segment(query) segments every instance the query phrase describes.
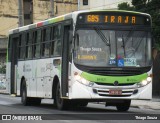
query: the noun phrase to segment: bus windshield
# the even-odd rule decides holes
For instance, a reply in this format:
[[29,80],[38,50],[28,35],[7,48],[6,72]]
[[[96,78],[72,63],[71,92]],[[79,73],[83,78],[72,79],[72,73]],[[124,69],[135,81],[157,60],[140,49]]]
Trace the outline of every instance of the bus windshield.
[[134,30],[126,31],[108,30],[93,28],[95,29],[80,29],[76,31],[75,41],[74,56],[74,62],[81,65],[93,67],[144,67],[151,66],[151,43],[150,32],[144,31],[138,31]]

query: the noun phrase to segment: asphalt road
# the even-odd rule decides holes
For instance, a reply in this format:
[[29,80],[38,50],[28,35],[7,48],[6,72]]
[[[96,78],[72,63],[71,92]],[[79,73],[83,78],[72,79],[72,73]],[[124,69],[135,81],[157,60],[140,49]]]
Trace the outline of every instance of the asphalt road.
[[[67,123],[71,122],[75,123],[75,119],[77,123],[81,123],[85,120],[87,120],[87,123],[94,122],[100,122],[105,123],[107,119],[107,123],[116,123],[120,122],[124,123],[128,123],[128,119],[130,123],[134,122],[133,120],[129,120],[129,118],[134,119],[135,117],[136,123],[138,122],[140,123],[144,121],[140,120],[136,120],[136,116],[144,117],[144,118],[148,116],[154,117],[158,116],[159,119],[160,117],[160,111],[158,110],[135,108],[131,107],[128,112],[118,112],[115,107],[105,107],[105,106],[101,104],[91,103],[86,107],[82,108],[83,107],[75,108],[71,109],[67,111],[60,111],[56,109],[53,105],[53,100],[42,100],[42,104],[38,106],[24,106],[21,104],[20,97],[13,97],[9,95],[6,95],[0,94],[0,114],[2,115],[7,114],[11,114],[17,116],[22,116],[22,117],[26,115],[33,116],[39,116],[38,118],[42,116],[43,121],[40,121],[45,123],[52,122],[60,123],[63,122]],[[150,123],[154,122],[155,123],[160,121],[156,120],[145,120],[145,123]],[[0,123],[4,123],[5,121],[0,120]],[[15,121],[15,123],[18,123],[18,121]]]

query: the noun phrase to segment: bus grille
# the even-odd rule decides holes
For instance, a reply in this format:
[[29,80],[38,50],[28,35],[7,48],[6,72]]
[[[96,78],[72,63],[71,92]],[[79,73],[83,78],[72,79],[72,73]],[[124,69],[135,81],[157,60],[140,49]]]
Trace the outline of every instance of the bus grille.
[[100,75],[113,76],[130,76],[143,74],[143,72],[138,70],[90,70],[89,73],[94,74]]
[[[109,86],[116,86],[114,84],[108,83],[104,83],[94,82],[98,85]],[[130,86],[136,84],[134,83],[119,83],[118,86]]]
[[134,89],[123,89],[122,91],[122,95],[110,95],[109,93],[109,89],[95,88],[94,87],[93,91],[94,93],[96,89],[96,91],[99,96],[103,96],[114,97],[127,97],[132,95],[134,91]]

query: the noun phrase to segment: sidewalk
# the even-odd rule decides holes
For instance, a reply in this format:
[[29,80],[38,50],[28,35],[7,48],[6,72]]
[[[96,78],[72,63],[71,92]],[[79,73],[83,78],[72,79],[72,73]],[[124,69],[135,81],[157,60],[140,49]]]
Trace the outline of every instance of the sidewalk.
[[5,89],[3,90],[0,89],[0,94],[7,94],[6,90]]
[[158,98],[154,98],[151,100],[132,100],[131,105],[131,107],[140,108],[141,108],[145,109],[143,108],[147,109],[160,110],[160,97]]

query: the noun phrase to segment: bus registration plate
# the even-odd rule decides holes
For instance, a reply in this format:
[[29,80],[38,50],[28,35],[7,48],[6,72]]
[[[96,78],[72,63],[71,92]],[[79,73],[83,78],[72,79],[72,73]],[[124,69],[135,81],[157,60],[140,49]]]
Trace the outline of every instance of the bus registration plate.
[[109,90],[109,95],[122,95],[122,90]]

